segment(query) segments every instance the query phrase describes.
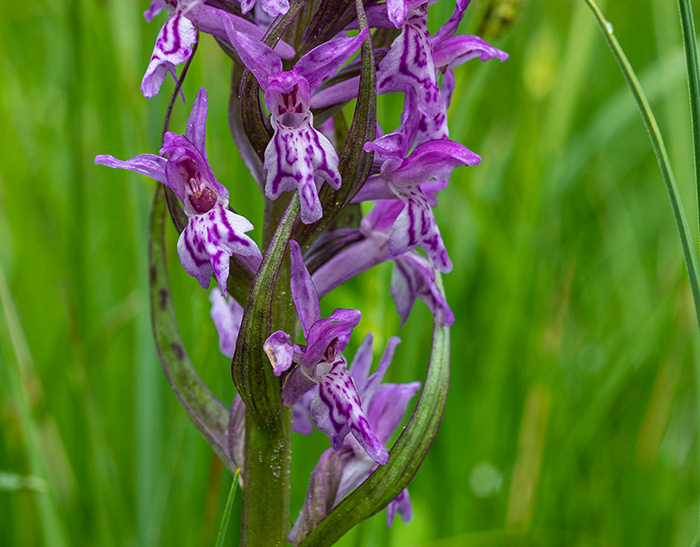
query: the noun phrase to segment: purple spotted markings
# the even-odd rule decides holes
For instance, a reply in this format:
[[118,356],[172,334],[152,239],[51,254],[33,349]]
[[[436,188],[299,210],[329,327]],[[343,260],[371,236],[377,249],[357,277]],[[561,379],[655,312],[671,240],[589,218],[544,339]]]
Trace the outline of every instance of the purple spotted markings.
[[413,89],[418,98],[418,106],[425,114],[433,116],[439,113],[441,100],[437,76],[432,55],[431,38],[427,25],[427,3],[410,10],[405,20],[401,34],[392,44],[390,50],[380,63],[377,84],[378,94],[394,91],[402,91],[408,86]]
[[[192,49],[196,41],[197,30],[214,35],[222,39],[226,39],[225,23],[258,38],[264,35],[265,30],[245,19],[231,14],[224,10],[215,8],[205,3],[205,0],[153,0],[144,14],[145,20],[150,21],[164,9],[168,11],[168,18],[158,34],[155,46],[141,84],[141,91],[145,97],[150,98],[158,94],[168,72],[176,79],[176,66],[187,61],[192,56]],[[290,8],[287,0],[263,0],[263,6],[278,13],[285,12]],[[282,58],[289,59],[294,56],[294,50],[286,43],[280,42],[276,48]]]
[[[355,438],[348,436],[339,449],[324,452],[313,470],[302,513],[296,522],[289,537],[292,542],[299,541],[349,493],[360,485],[377,468],[377,463],[370,458]],[[350,371],[357,384],[356,392],[366,412],[367,421],[381,443],[387,444],[403,420],[409,403],[421,387],[419,382],[400,384],[383,383],[383,379],[393,357],[396,347],[400,341],[396,336],[391,338],[375,372],[371,374],[373,335],[369,333],[354,356]],[[387,506],[387,525],[391,525],[397,512],[406,523],[412,519],[412,509],[408,491],[405,487]],[[295,406],[295,414],[310,410]]]
[[[370,268],[392,258],[388,247],[393,226],[404,207],[403,201],[395,200],[379,200],[369,212],[363,217],[359,228],[338,230],[327,235],[329,239],[336,235],[354,242],[346,247],[315,271],[312,277],[320,297]],[[393,257],[394,267],[389,291],[396,305],[397,311],[402,318],[401,325],[405,323],[417,299],[424,301],[431,311],[439,324],[449,326],[454,323],[454,315],[438,286],[434,269],[429,260],[415,250],[410,251]],[[435,193],[428,184],[421,185],[429,198]]]
[[287,13],[289,9],[290,5],[288,0],[241,0],[240,4],[242,13],[247,14],[254,6],[259,5],[264,13],[269,17],[273,18]]
[[296,241],[290,240],[291,271],[291,289],[307,345],[292,344],[288,334],[280,331],[271,334],[264,345],[276,376],[287,375],[282,394],[283,404],[293,406],[311,390],[316,389],[309,406],[310,415],[317,428],[329,436],[333,449],[340,450],[348,433],[352,435],[373,462],[384,465],[388,460],[388,452],[373,431],[365,416],[355,383],[347,368],[347,360],[343,354],[355,326],[360,322],[360,311],[348,309],[336,309],[329,318],[321,319],[318,296]]
[[229,195],[227,189],[216,180],[208,163],[205,148],[207,105],[206,91],[202,88],[196,98],[188,121],[185,137],[171,132],[166,133],[161,151],[167,158],[151,154],[142,154],[125,161],[106,155],[96,156],[95,163],[129,170],[145,174],[169,187],[182,202],[188,221],[178,240],[178,254],[185,270],[198,281],[203,288],[209,288],[211,276],[215,276],[222,293],[226,297],[231,255],[238,255],[251,270],[256,271],[262,257],[258,246],[244,233],[253,229],[253,225],[244,217],[228,209]]
[[461,144],[447,139],[434,140],[422,143],[414,148],[420,120],[413,113],[416,99],[411,89],[407,87],[405,107],[401,126],[394,132],[367,143],[363,149],[373,151],[381,163],[380,173],[369,178],[353,200],[357,202],[378,199],[399,199],[405,204],[394,220],[389,237],[388,247],[391,258],[397,257],[418,246],[422,248],[438,270],[444,273],[451,271],[452,265],[445,247],[432,208],[437,203],[436,192],[445,185],[453,169],[463,165],[475,165],[482,161],[480,157]]
[[228,37],[243,62],[253,74],[264,91],[265,103],[271,115],[270,119],[274,134],[264,153],[264,167],[267,171],[265,193],[268,198],[277,199],[282,193],[297,190],[301,200],[301,221],[308,224],[318,221],[323,213],[318,192],[324,181],[337,190],[341,185],[341,177],[338,168],[339,158],[329,139],[313,126],[313,116],[310,109],[310,95],[321,83],[324,78],[337,70],[359,47],[367,35],[365,31],[354,37],[340,37],[318,46],[300,58],[290,71],[283,71],[280,56],[266,45],[251,36],[237,32],[232,25],[227,25]]

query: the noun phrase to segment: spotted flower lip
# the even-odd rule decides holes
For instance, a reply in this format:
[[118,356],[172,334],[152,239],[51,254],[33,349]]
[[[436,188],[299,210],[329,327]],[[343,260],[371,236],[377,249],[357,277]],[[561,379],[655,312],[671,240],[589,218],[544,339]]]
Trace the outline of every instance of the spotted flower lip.
[[[224,21],[240,30],[261,39],[264,34],[264,30],[243,18],[205,4],[205,0],[153,0],[144,14],[145,19],[149,22],[165,8],[169,13],[168,18],[158,34],[152,55],[141,83],[141,91],[145,97],[150,98],[158,94],[167,73],[176,78],[175,67],[189,59],[192,54],[192,48],[196,40],[197,28],[203,32],[226,39],[226,32],[224,28]],[[294,55],[294,49],[284,42],[280,42],[276,48],[282,58],[291,59]],[[282,3],[286,0],[276,0]]]
[[330,141],[313,126],[313,116],[309,107],[311,94],[321,83],[324,78],[335,71],[358,49],[368,33],[366,29],[357,36],[336,38],[313,49],[299,59],[290,71],[284,71],[280,57],[274,50],[252,37],[236,31],[232,24],[225,21],[228,37],[243,62],[253,74],[264,91],[265,104],[270,112],[274,134],[264,153],[264,167],[267,171],[265,193],[268,198],[276,199],[284,192],[298,190],[301,200],[301,221],[308,224],[318,221],[323,213],[318,192],[324,181],[334,189],[340,189],[341,177],[338,168],[339,161],[337,153]]
[[[337,452],[327,451],[322,454],[312,474],[302,513],[293,527],[289,540],[294,541],[301,538],[351,491],[360,485],[377,467],[377,463],[370,458],[354,438],[347,437]],[[393,336],[388,342],[385,351],[375,372],[371,374],[373,336],[370,332],[362,342],[353,359],[350,372],[355,380],[359,397],[366,412],[367,420],[381,443],[387,444],[403,420],[410,401],[420,389],[420,383],[396,384],[383,383],[383,379],[392,360],[397,346],[400,342],[399,338]],[[391,525],[397,511],[405,522],[411,521],[412,511],[408,491],[404,489],[387,505],[387,524]],[[295,407],[295,414],[303,415],[308,409]]]
[[292,406],[310,390],[317,388],[309,406],[311,416],[317,428],[328,435],[335,450],[340,450],[348,433],[352,434],[367,455],[377,464],[387,464],[388,453],[367,422],[353,378],[347,369],[347,362],[343,354],[353,330],[360,320],[361,314],[358,310],[336,309],[329,318],[321,319],[318,296],[303,259],[298,243],[292,239],[289,244],[291,263],[291,290],[306,342],[306,346],[291,343],[290,336],[282,331],[273,332],[263,345],[270,359],[275,374],[279,376],[289,371],[282,392],[283,403],[287,406]]
[[223,296],[227,296],[226,285],[229,273],[229,261],[233,254],[239,255],[252,271],[256,271],[262,258],[261,252],[253,240],[244,233],[253,229],[253,225],[244,217],[228,209],[229,194],[226,188],[217,181],[212,172],[206,156],[205,143],[207,108],[207,91],[203,88],[198,93],[189,117],[185,137],[171,132],[166,133],[161,151],[167,158],[150,154],[142,154],[125,161],[106,155],[100,155],[95,158],[95,163],[129,170],[148,175],[169,187],[182,202],[189,220],[178,241],[178,253],[185,270],[197,280],[204,289],[209,287],[211,276],[215,275]]

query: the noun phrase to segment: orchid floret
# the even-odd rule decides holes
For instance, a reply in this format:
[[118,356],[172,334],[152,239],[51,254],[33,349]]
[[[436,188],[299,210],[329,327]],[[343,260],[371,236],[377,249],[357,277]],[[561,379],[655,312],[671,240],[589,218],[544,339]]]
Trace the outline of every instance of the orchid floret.
[[271,124],[275,132],[264,152],[264,166],[267,172],[265,194],[269,199],[277,199],[282,193],[297,190],[301,199],[301,221],[308,224],[318,221],[323,213],[318,192],[324,181],[337,191],[341,185],[341,177],[338,168],[339,161],[337,153],[328,138],[313,126],[313,115],[310,109],[310,94],[319,86],[323,79],[337,70],[359,47],[367,35],[365,31],[354,37],[341,37],[316,47],[301,57],[290,71],[283,71],[280,56],[271,48],[250,36],[237,32],[232,24],[226,23],[228,36],[243,62],[253,74],[264,91],[265,103],[271,114]]
[[371,428],[365,416],[352,375],[347,371],[347,362],[343,354],[353,329],[360,322],[360,312],[356,310],[337,309],[329,318],[321,319],[317,292],[304,263],[300,248],[296,241],[291,240],[289,245],[291,261],[291,290],[306,341],[306,346],[292,345],[289,336],[281,331],[273,332],[264,345],[276,375],[288,370],[294,362],[297,366],[290,371],[282,392],[284,405],[292,406],[309,391],[318,386],[310,404],[310,412],[316,427],[328,435],[335,450],[340,450],[348,433],[352,434],[372,460],[379,464],[387,463],[388,453]]
[[96,156],[95,163],[134,171],[145,174],[168,186],[183,203],[188,222],[181,234],[177,246],[180,259],[185,270],[198,281],[203,288],[209,288],[211,276],[215,276],[222,293],[226,297],[230,258],[234,255],[240,256],[255,267],[262,258],[258,245],[245,233],[253,229],[253,225],[244,217],[228,209],[229,193],[215,178],[208,163],[204,146],[207,111],[207,94],[203,87],[198,94],[189,118],[185,137],[170,132],[166,133],[161,151],[168,159],[151,154],[143,154],[125,161],[106,155]]

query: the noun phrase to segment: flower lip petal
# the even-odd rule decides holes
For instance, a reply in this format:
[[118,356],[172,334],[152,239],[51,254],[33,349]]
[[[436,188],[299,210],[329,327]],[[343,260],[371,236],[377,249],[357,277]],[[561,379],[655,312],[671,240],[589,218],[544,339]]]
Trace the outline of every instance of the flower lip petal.
[[178,241],[178,253],[185,270],[197,280],[204,289],[209,287],[211,275],[215,275],[222,293],[226,298],[227,294],[226,282],[228,278],[230,257],[234,254],[246,256],[261,256],[260,250],[252,239],[244,233],[253,229],[249,221],[243,217],[225,208],[218,202],[210,211],[202,215],[191,216]]
[[323,376],[319,384],[318,390],[311,403],[311,412],[316,426],[330,437],[332,446],[336,450],[340,449],[347,434],[351,432],[372,460],[380,464],[385,464],[388,460],[388,451],[375,435],[365,417],[360,402],[352,377],[347,370],[345,362],[341,360],[333,364],[333,368]]
[[192,55],[192,47],[196,40],[196,30],[194,24],[177,9],[167,20],[158,35],[152,56],[141,83],[141,91],[145,97],[150,98],[158,94],[167,72],[175,73],[175,66],[186,61]]
[[394,258],[394,268],[390,288],[390,293],[395,303],[397,311],[402,318],[401,327],[405,324],[416,299],[419,298],[424,301],[432,313],[437,323],[446,326],[451,326],[454,322],[454,315],[438,288],[435,279],[435,274],[432,266],[425,258],[414,251],[409,252]]

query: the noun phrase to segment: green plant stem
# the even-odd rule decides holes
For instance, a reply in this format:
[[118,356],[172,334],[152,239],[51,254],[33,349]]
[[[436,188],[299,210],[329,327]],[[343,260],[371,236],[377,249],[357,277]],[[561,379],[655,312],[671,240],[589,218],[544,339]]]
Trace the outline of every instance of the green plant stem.
[[698,326],[700,330],[700,277],[697,258],[693,249],[692,241],[686,215],[680,197],[675,179],[660,131],[650,106],[633,70],[613,32],[612,25],[606,21],[594,0],[585,0],[593,12],[602,33],[632,92],[649,135],[652,147],[656,156],[662,176],[668,192],[681,242],[685,261],[690,280]]
[[241,539],[241,545],[249,547],[274,547],[287,545],[287,537],[290,528],[289,505],[291,466],[291,449],[292,413],[290,408],[283,407],[283,426],[274,433],[260,426],[250,412],[246,415],[246,448],[244,468],[244,482]]
[[[264,343],[270,332],[283,330],[295,338],[296,314],[289,285],[289,262],[286,251],[291,231],[300,210],[299,195],[295,194],[280,221],[276,222],[276,229],[267,248],[247,301],[232,367],[233,378],[247,408],[246,417],[245,453],[243,479],[241,545],[251,547],[286,546],[289,529],[292,411],[282,405],[280,379],[274,376],[268,357],[264,354]],[[271,222],[272,210],[266,209],[266,225]]]
[[691,122],[693,138],[694,166],[696,185],[696,196],[698,207],[698,222],[700,227],[700,169],[698,165],[700,158],[700,77],[695,29],[694,22],[690,0],[679,0],[679,7],[688,74],[691,115]]

